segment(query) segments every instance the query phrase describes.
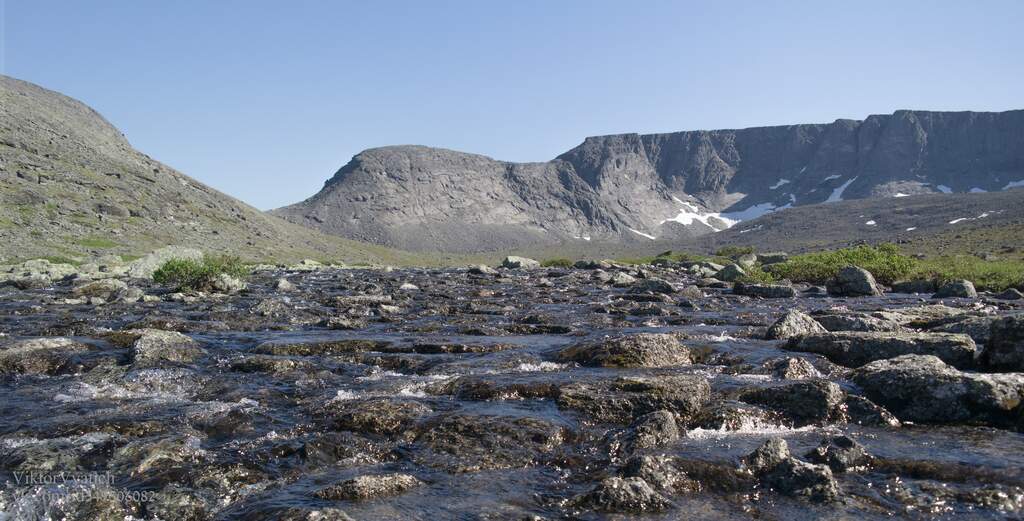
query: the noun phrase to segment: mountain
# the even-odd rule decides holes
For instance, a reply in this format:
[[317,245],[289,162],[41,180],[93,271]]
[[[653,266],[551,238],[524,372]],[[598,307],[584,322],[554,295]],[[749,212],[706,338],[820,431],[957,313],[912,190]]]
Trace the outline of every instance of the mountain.
[[516,247],[527,248],[585,241],[621,243],[686,239],[721,230],[780,209],[853,199],[892,198],[931,193],[991,192],[1024,185],[1024,109],[999,113],[898,111],[890,115],[872,115],[862,121],[838,120],[832,123],[643,135],[633,134],[592,137],[552,161],[541,163],[510,163],[463,152],[417,146],[382,147],[361,152],[327,181],[321,191],[305,201],[272,211],[275,215],[334,235],[407,249],[471,252]]
[[329,236],[273,217],[204,185],[133,149],[123,134],[87,105],[55,92],[10,77],[0,76],[0,263],[42,256],[76,257],[109,253],[135,255],[168,244],[193,246],[208,251],[232,252],[254,260],[293,260],[306,257],[357,262],[398,262],[416,258],[373,245],[366,245]]

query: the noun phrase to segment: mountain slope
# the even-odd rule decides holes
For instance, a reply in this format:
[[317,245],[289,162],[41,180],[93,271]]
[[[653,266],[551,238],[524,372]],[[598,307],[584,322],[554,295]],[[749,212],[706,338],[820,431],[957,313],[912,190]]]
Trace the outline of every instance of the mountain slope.
[[505,247],[532,247],[576,241],[637,242],[657,239],[678,240],[717,231],[775,210],[830,201],[950,192],[995,191],[1024,184],[1024,110],[994,113],[899,111],[891,115],[871,116],[862,121],[840,120],[833,123],[644,135],[630,134],[588,138],[579,146],[547,163],[511,163],[449,150],[412,146],[386,147],[364,151],[337,172],[318,194],[302,202],[273,211],[278,216],[336,235],[404,248],[451,251],[484,251]]
[[415,258],[374,245],[365,245],[325,235],[271,216],[208,187],[134,150],[122,134],[99,114],[78,101],[27,82],[0,75],[0,262],[50,255],[73,256],[110,253],[135,255],[166,244],[192,245],[207,251],[231,252],[255,260],[292,260],[306,257],[364,262],[401,262]]

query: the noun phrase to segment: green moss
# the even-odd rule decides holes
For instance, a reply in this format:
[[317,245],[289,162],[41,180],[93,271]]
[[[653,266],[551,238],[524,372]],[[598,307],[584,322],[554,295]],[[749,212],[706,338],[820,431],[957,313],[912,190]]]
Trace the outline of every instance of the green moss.
[[238,257],[225,255],[215,256],[206,255],[202,260],[172,259],[162,265],[154,272],[153,281],[162,284],[174,285],[180,290],[202,290],[211,288],[218,276],[225,274],[237,278],[246,278],[250,271],[241,261]]

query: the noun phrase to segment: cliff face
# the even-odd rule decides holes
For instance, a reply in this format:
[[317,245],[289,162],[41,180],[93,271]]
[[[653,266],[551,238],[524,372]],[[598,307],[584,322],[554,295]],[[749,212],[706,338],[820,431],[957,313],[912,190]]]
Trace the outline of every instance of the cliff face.
[[413,146],[388,147],[364,151],[336,173],[319,193],[303,202],[274,211],[278,216],[334,234],[403,248],[473,251],[576,240],[628,241],[687,237],[715,231],[778,209],[832,201],[948,192],[999,191],[1024,180],[1024,110],[994,113],[899,111],[891,115],[872,115],[863,121],[839,120],[834,123],[644,135],[630,134],[587,138],[582,144],[547,163],[516,164],[453,151]]

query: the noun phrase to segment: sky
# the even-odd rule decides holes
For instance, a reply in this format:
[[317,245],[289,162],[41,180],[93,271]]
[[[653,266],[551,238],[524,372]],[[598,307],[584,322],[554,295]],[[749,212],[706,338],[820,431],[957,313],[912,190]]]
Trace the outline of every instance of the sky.
[[106,1],[0,0],[0,72],[75,97],[96,109],[123,132],[137,149],[203,182],[264,210],[306,199],[354,155],[365,148],[397,144],[421,144],[478,153],[509,161],[547,161],[594,135],[828,122],[903,109],[995,111],[1024,108],[1024,1],[682,1],[522,0],[428,1],[275,1],[246,0]]

